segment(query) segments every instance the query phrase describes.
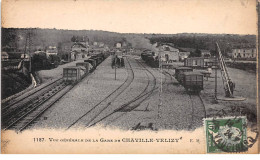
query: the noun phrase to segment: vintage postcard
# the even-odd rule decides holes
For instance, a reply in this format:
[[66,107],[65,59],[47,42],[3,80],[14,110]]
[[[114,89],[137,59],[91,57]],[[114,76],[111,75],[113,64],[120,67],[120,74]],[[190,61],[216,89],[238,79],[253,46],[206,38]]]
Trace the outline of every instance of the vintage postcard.
[[102,154],[106,153],[127,154],[259,154],[259,146],[258,65],[258,1],[252,0],[95,0],[3,0],[1,6],[2,27],[1,36],[1,153],[6,154],[35,153]]

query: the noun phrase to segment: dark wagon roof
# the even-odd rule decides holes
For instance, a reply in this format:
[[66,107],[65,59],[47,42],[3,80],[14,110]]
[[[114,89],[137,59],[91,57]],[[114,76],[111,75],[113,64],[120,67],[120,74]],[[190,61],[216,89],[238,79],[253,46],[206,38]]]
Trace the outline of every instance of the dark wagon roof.
[[88,62],[78,62],[75,64],[88,64]]
[[175,69],[179,70],[190,69],[192,70],[192,68],[188,67],[179,67]]
[[203,74],[199,72],[184,72],[184,75],[199,75],[203,76]]
[[64,67],[64,69],[75,69],[82,68],[82,66],[67,66],[69,67]]

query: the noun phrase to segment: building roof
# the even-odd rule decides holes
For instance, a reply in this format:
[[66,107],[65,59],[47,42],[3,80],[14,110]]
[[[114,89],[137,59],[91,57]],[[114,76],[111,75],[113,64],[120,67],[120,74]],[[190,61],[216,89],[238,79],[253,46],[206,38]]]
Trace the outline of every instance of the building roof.
[[35,51],[34,54],[46,54],[46,52],[42,51]]
[[7,52],[1,52],[1,55],[4,56],[9,56]]
[[158,41],[157,46],[167,45],[171,47],[175,48],[174,44],[172,43],[159,43]]
[[180,52],[181,51],[188,52],[195,52],[197,50],[193,48],[181,48],[179,47]]
[[200,49],[201,52],[211,52],[208,50]]
[[231,50],[240,49],[257,49],[255,48],[234,48]]
[[64,69],[76,69],[80,68],[80,69],[85,67],[81,66],[66,66],[68,67],[64,67]]
[[84,48],[86,48],[86,46],[79,42],[75,42],[72,46],[73,47],[76,45],[78,45]]
[[51,53],[57,53],[59,51],[55,50],[46,50],[46,52]]

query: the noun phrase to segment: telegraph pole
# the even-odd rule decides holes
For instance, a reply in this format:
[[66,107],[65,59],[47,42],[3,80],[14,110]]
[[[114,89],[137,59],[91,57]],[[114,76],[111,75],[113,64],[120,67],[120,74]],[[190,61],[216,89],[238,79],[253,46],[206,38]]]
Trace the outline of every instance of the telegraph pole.
[[116,79],[116,66],[117,58],[115,56],[115,67],[114,65],[115,69],[115,81]]
[[214,63],[215,69],[215,99],[217,102],[217,55],[215,55],[215,65]]
[[159,65],[160,77],[160,81],[161,85],[160,83],[159,97],[158,114],[158,120],[160,117],[160,111],[162,104],[161,94],[162,92],[162,71],[161,56],[161,46],[159,46],[159,50],[158,54],[159,60]]
[[30,74],[32,70],[31,57],[31,30],[29,30],[28,40],[29,42],[28,50],[29,60],[29,72]]

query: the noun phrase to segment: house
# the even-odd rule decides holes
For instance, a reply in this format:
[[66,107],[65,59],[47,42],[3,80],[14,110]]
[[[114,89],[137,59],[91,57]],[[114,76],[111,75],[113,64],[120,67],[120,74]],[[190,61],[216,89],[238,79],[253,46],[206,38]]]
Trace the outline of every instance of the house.
[[196,49],[192,48],[183,48],[179,47],[180,51],[185,52],[190,52],[191,53],[196,51]]
[[122,47],[127,47],[128,45],[128,44],[125,40],[122,44]]
[[211,55],[210,51],[209,50],[205,50],[201,49],[200,52],[201,50],[201,57],[210,57]]
[[4,61],[8,61],[9,57],[8,53],[6,52],[2,52],[1,55],[1,60]]
[[82,52],[75,51],[71,51],[71,59],[72,61],[79,60],[85,58],[86,55]]
[[46,56],[49,57],[51,55],[57,55],[58,53],[57,47],[55,46],[49,46],[47,50],[46,51]]
[[179,52],[179,61],[184,61],[184,59],[188,58],[190,54],[190,52]]
[[179,61],[179,49],[175,48],[172,46],[167,44],[163,44],[161,47],[163,51],[161,53],[161,60],[166,62]]
[[104,47],[105,44],[102,42],[100,42],[99,45],[100,48]]
[[71,50],[72,51],[83,52],[87,52],[88,50],[86,46],[81,43],[77,42],[76,42],[72,45]]
[[121,48],[122,46],[123,45],[119,42],[117,43],[116,44],[116,48]]
[[231,55],[233,59],[241,58],[242,59],[252,58],[256,58],[257,54],[256,56],[256,48],[245,48],[241,49],[232,49],[232,53],[231,54],[233,55]]
[[93,42],[93,45],[96,46],[98,45],[98,42]]
[[82,43],[76,42],[72,45],[70,55],[72,56],[70,56],[72,61],[82,59],[86,57],[87,57],[88,52],[88,48],[84,45]]
[[32,54],[46,54],[46,52],[42,51],[36,51]]

